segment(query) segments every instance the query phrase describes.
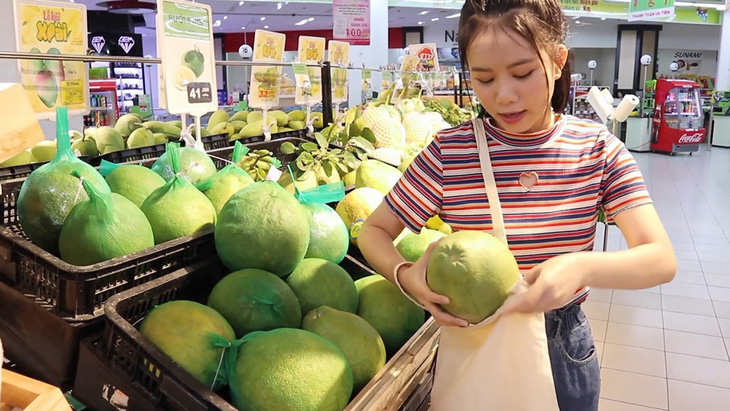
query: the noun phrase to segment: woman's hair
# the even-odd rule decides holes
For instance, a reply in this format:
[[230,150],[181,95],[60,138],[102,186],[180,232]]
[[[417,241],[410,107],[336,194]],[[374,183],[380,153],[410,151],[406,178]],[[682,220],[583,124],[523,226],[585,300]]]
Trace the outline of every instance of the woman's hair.
[[[549,56],[555,56],[558,46],[565,43],[567,23],[558,0],[466,0],[461,12],[459,24],[459,35],[458,42],[461,64],[467,70],[469,66],[466,51],[480,32],[489,29],[500,29],[506,32],[514,32],[530,43],[539,57],[541,49],[547,51]],[[570,78],[571,72],[570,65],[567,61],[562,70],[561,77],[555,80],[555,85],[551,105],[555,113],[559,114],[563,113],[568,101],[570,90]],[[547,68],[541,59],[546,75],[547,82]]]

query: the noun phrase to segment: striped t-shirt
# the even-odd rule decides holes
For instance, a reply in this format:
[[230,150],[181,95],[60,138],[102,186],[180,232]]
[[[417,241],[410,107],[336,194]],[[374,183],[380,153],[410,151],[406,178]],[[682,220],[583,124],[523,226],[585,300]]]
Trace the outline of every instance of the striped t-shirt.
[[[523,273],[552,257],[566,253],[592,250],[599,208],[603,207],[609,219],[626,209],[651,202],[641,173],[633,158],[621,141],[610,133],[605,126],[571,116],[561,116],[550,130],[541,133],[516,135],[497,129],[484,119],[485,129],[509,247]],[[434,140],[412,163],[384,200],[392,211],[412,231],[419,232],[429,218],[437,214],[456,231],[463,230],[492,231],[492,222],[472,122],[439,132]],[[582,300],[587,292],[587,288],[577,293],[573,301]]]

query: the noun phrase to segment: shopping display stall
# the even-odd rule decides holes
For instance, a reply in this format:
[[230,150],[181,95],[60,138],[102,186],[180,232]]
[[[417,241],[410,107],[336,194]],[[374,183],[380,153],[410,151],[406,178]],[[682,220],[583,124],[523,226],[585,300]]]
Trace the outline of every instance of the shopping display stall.
[[664,152],[673,155],[677,153],[687,153],[691,154],[698,151],[705,138],[704,115],[700,99],[700,85],[692,81],[682,80],[658,79],[656,86],[656,105],[653,116],[652,125],[652,142],[651,147],[652,151]]

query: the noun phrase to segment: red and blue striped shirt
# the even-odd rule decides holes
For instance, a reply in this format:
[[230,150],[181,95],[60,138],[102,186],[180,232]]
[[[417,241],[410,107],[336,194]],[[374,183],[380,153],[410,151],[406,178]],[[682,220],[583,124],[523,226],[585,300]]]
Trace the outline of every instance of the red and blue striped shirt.
[[[621,141],[610,133],[605,126],[571,116],[561,116],[550,130],[541,133],[516,135],[499,130],[485,120],[485,129],[509,246],[523,273],[554,256],[572,252],[589,251],[593,249],[599,207],[603,207],[609,220],[624,210],[651,202],[641,173],[633,158]],[[433,142],[413,161],[400,180],[385,198],[386,203],[394,214],[412,231],[419,232],[429,218],[438,215],[455,230],[473,230],[492,231],[492,222],[472,122],[439,132]],[[587,293],[586,289],[577,293],[573,301],[582,300]]]

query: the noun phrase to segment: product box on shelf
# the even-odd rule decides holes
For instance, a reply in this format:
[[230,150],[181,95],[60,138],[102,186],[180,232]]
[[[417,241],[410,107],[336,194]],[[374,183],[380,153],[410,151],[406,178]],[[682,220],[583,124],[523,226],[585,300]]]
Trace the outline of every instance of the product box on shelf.
[[[190,411],[199,410],[235,410],[224,390],[219,393],[213,392],[181,368],[139,332],[139,322],[156,306],[171,300],[184,299],[203,302],[215,284],[229,272],[217,258],[212,258],[119,294],[111,298],[105,306],[105,326],[102,337],[91,337],[83,342],[73,394],[88,406],[101,411],[114,410],[119,406],[137,410],[173,409]],[[398,410],[405,404],[420,404],[428,391],[429,377],[434,359],[438,335],[438,326],[430,318],[389,361],[373,380],[352,399],[346,410]],[[348,256],[340,264],[355,280],[375,273]]]
[[[0,182],[3,220],[0,229],[0,322],[0,336],[9,354],[29,375],[63,388],[69,387],[73,382],[80,340],[100,329],[104,303],[112,295],[149,281],[215,254],[215,249],[212,230],[192,236],[176,239],[139,252],[93,265],[80,267],[68,264],[29,241],[22,231],[18,219],[16,199],[25,178]],[[281,154],[280,145],[287,140],[296,144],[305,140],[288,138],[248,144],[251,149],[268,149],[281,161],[283,166],[294,160],[294,156]],[[208,152],[219,169],[227,165],[233,150],[232,146]],[[151,166],[157,158],[142,160],[143,165]]]

